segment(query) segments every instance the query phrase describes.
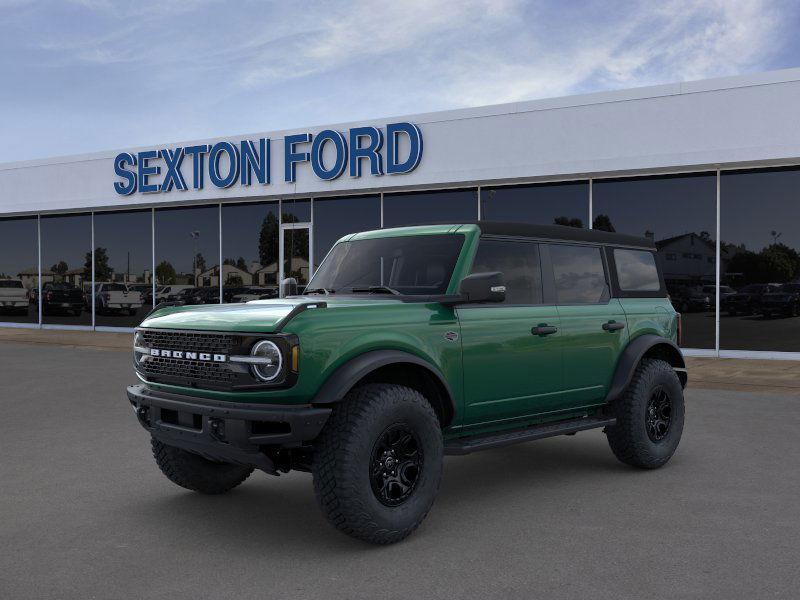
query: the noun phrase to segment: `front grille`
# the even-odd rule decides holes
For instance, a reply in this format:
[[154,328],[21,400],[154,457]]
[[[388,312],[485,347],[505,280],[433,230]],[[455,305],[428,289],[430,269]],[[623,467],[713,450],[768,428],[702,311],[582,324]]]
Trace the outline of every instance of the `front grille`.
[[145,345],[150,348],[191,351],[211,353],[229,353],[233,347],[239,343],[238,336],[220,333],[205,333],[190,331],[171,331],[142,329]]
[[[147,355],[139,364],[139,369],[148,380],[219,389],[231,387],[234,383],[236,375],[230,362],[225,363]],[[140,329],[145,347],[163,350],[178,350],[189,352],[229,355],[242,344],[242,339],[237,335],[188,331],[173,331]]]

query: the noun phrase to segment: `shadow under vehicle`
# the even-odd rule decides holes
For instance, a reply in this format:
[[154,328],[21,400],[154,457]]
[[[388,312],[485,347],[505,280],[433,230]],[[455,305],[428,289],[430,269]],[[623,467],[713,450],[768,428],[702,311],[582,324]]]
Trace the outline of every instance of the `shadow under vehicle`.
[[84,296],[80,288],[68,283],[58,282],[47,282],[42,287],[42,311],[44,314],[65,313],[72,313],[76,316],[80,316],[84,309]]
[[20,279],[0,279],[0,312],[7,313],[12,313],[27,314],[29,303],[29,295],[27,290]]
[[769,318],[776,316],[797,317],[800,313],[800,283],[790,283],[782,285],[778,290],[766,293],[761,297],[760,306],[760,312],[764,317]]
[[682,313],[697,312],[707,312],[711,310],[714,303],[712,299],[714,296],[707,293],[699,286],[679,286],[671,289],[669,293],[670,300],[675,310]]
[[766,284],[750,284],[743,287],[736,293],[728,296],[721,300],[720,307],[721,312],[727,312],[730,316],[743,315],[752,315],[759,314],[761,307],[761,300],[764,295],[779,290],[780,284]]

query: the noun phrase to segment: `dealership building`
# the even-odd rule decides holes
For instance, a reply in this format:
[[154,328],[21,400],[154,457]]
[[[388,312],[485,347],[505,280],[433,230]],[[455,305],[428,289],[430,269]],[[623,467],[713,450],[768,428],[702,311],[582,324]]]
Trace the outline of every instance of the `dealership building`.
[[[800,68],[759,74],[265,133],[259,133],[6,164],[0,164],[0,327],[65,328],[130,331],[157,301],[180,294],[194,302],[220,303],[273,294],[285,276],[305,283],[336,240],[349,232],[416,224],[492,220],[588,227],[648,237],[655,243],[673,304],[683,313],[683,345],[690,355],[800,359],[800,317],[792,297],[800,272]],[[786,313],[764,316],[764,295],[782,293]]]

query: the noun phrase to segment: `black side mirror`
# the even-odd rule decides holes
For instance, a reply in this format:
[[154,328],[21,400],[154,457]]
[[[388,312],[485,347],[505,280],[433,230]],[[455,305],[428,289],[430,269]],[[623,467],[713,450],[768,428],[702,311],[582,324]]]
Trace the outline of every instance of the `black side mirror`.
[[291,278],[286,278],[281,281],[281,289],[283,297],[297,295],[298,291],[297,279],[289,277]]
[[505,300],[506,289],[503,276],[501,272],[486,272],[482,273],[475,273],[468,276],[461,280],[459,287],[459,293],[463,298],[462,302],[469,303],[499,303]]

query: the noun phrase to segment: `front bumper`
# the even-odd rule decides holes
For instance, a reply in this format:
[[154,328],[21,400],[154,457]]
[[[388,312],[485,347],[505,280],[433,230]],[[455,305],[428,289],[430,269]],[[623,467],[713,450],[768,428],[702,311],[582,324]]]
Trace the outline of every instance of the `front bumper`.
[[213,460],[253,466],[272,474],[276,473],[275,465],[264,451],[265,446],[296,447],[317,437],[328,419],[332,409],[305,405],[291,406],[217,401],[156,390],[141,384],[127,387],[127,394],[140,423],[153,437],[166,444],[184,449]]

